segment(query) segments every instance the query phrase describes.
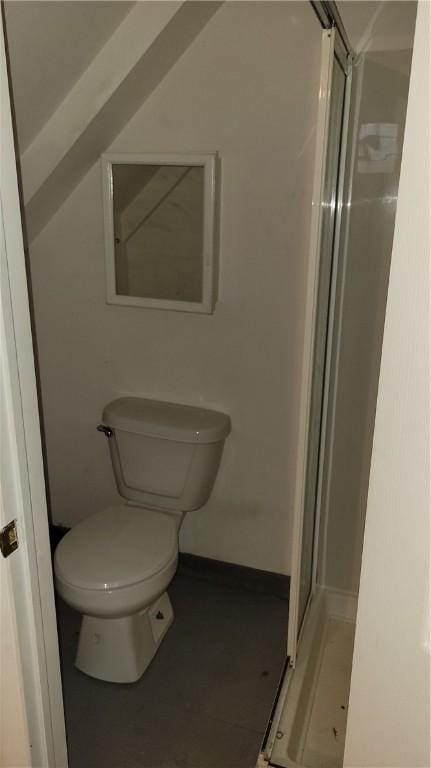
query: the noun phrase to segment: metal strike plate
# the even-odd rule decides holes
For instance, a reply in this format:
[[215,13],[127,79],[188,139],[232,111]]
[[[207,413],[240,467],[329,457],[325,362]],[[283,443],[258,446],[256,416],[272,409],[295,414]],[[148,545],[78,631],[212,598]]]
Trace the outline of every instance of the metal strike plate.
[[0,546],[1,552],[4,558],[6,558],[15,551],[18,547],[18,537],[16,524],[16,520],[13,520],[0,530]]

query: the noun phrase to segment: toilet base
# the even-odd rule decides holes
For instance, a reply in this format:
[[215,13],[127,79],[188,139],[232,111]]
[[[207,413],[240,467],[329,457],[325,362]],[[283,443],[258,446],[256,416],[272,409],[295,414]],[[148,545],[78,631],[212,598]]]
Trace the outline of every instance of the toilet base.
[[102,618],[83,615],[75,666],[87,675],[106,681],[118,683],[129,683],[137,681],[142,675],[154,656],[163,638],[173,621],[173,610],[167,592],[164,592],[155,602],[136,615],[117,618]]

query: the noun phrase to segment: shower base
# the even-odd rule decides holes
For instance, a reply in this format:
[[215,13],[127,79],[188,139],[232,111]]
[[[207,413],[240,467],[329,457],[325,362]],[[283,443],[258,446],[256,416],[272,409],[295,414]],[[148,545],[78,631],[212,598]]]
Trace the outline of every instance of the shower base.
[[311,603],[302,634],[296,666],[292,671],[281,713],[277,733],[271,753],[270,765],[292,768],[342,768],[343,760],[355,627],[356,597],[320,588]]

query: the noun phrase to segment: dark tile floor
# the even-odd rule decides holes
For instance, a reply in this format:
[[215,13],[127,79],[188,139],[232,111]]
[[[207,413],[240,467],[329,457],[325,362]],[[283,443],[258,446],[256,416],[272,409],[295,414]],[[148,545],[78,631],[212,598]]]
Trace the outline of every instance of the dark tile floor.
[[120,685],[105,683],[88,677],[76,670],[73,664],[81,617],[59,600],[58,616],[70,768],[254,768],[284,663],[287,622],[287,603],[281,599],[244,590],[206,582],[179,572],[169,588],[175,614],[175,620],[151,665],[138,683]]

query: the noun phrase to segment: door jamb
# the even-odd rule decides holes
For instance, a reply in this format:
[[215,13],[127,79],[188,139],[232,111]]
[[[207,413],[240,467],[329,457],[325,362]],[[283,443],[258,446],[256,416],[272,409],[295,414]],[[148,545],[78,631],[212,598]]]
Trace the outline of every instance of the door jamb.
[[2,463],[2,480],[6,489],[14,488],[8,511],[17,518],[19,547],[11,556],[12,594],[16,615],[32,764],[49,768],[64,768],[68,766],[51,560],[36,381],[19,196],[8,80],[3,20],[0,13],[0,77],[2,128],[0,139],[2,160],[0,186],[2,228],[1,247],[1,309],[6,341],[1,351],[7,413],[10,417],[7,426],[13,455]]

